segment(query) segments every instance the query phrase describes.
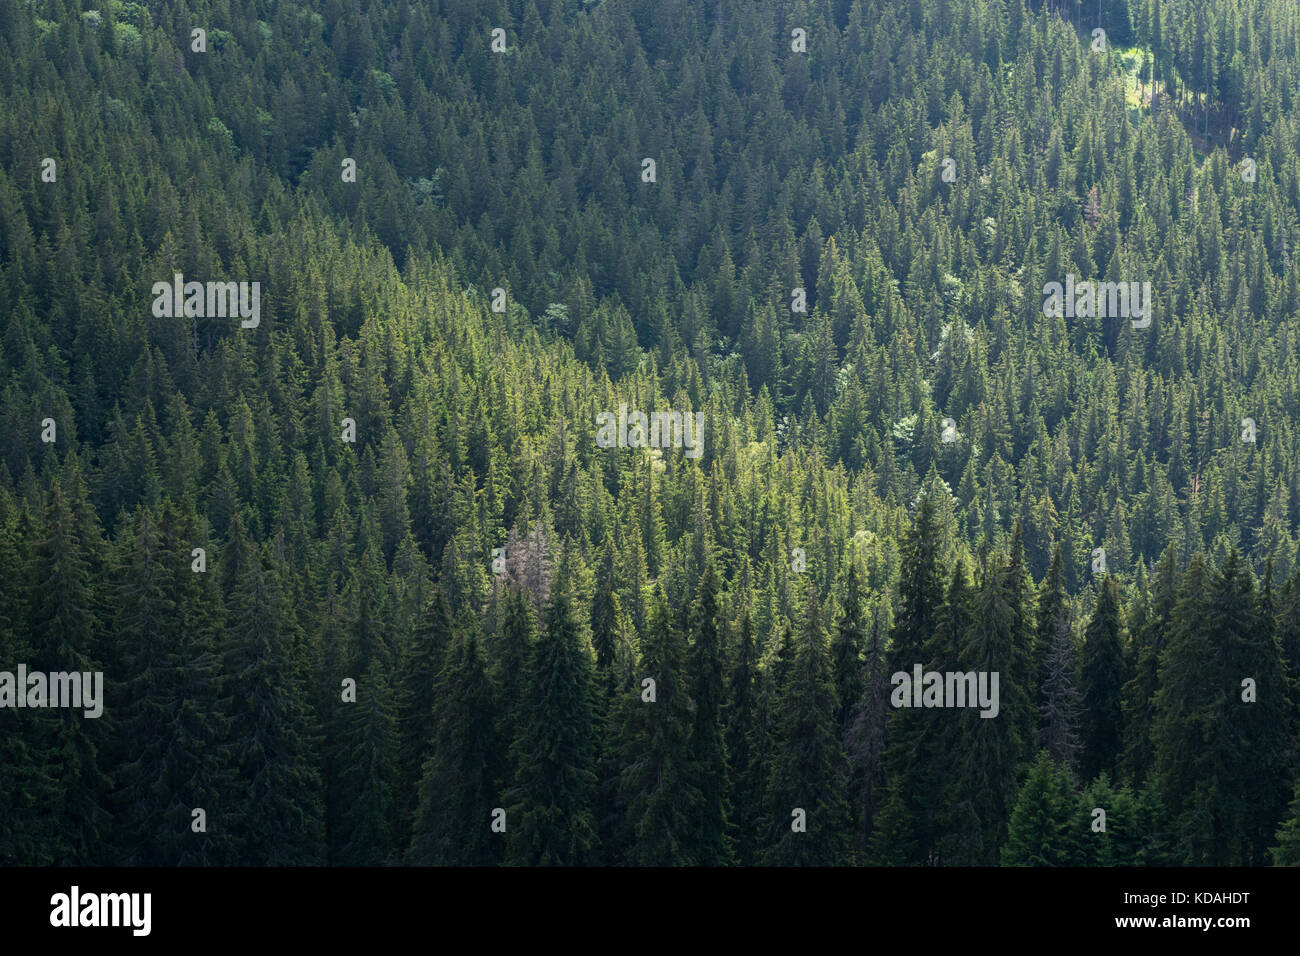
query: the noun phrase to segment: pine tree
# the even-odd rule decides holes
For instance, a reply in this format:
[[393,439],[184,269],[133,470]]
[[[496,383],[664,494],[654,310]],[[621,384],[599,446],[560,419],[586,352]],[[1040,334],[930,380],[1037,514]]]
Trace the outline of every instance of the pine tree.
[[864,674],[862,656],[865,628],[863,620],[862,595],[855,561],[850,561],[845,577],[841,614],[832,642],[832,654],[840,712],[836,715],[841,734],[847,730],[852,712],[862,697],[864,686]]
[[1125,745],[1122,766],[1125,778],[1137,787],[1148,781],[1154,759],[1152,736],[1155,713],[1154,699],[1159,683],[1160,660],[1168,641],[1176,598],[1178,579],[1172,549],[1166,549],[1151,580],[1149,604],[1140,626],[1135,629],[1132,675],[1124,689],[1123,719],[1125,730]]
[[[881,815],[877,821],[869,855],[880,865],[933,865],[941,861],[941,847],[951,823],[949,788],[958,771],[957,759],[964,741],[952,714],[942,710],[896,706],[886,725],[886,744],[883,760],[885,781]],[[972,618],[972,598],[966,565],[960,558],[953,570],[945,602],[937,614],[935,630],[916,663],[923,664],[923,670],[956,670],[962,658],[962,643]],[[895,681],[891,704],[899,688]],[[902,674],[912,675],[911,665]]]
[[873,615],[872,626],[866,649],[862,697],[855,705],[845,740],[846,751],[852,770],[849,792],[851,804],[856,804],[860,815],[855,851],[865,856],[871,843],[878,814],[884,777],[884,760],[890,691],[889,677],[885,671],[884,645],[880,608]]
[[[344,704],[338,768],[340,801],[337,832],[331,834],[331,863],[348,866],[376,866],[385,863],[393,849],[391,822],[393,813],[396,770],[396,721],[392,713],[390,685],[382,661],[373,656],[364,674],[357,670],[356,701]],[[353,667],[361,666],[358,658]]]
[[740,621],[736,627],[737,646],[728,684],[727,702],[725,706],[725,742],[729,759],[730,813],[729,821],[736,861],[739,865],[748,866],[754,864],[757,845],[756,837],[761,805],[759,783],[762,779],[762,754],[754,749],[756,718],[756,663],[752,621],[747,604],[742,602]]
[[1162,656],[1153,733],[1156,786],[1169,814],[1178,862],[1203,865],[1260,865],[1283,809],[1288,731],[1284,708],[1285,684],[1277,644],[1252,579],[1233,551],[1212,577],[1201,555],[1194,556],[1181,583],[1168,646]]
[[618,803],[624,814],[623,832],[627,841],[625,859],[629,865],[650,866],[696,865],[703,797],[698,785],[699,775],[692,750],[691,730],[696,708],[690,696],[687,668],[688,648],[680,629],[674,625],[661,586],[656,586],[648,630],[643,641],[638,673],[642,674],[642,694],[625,698],[616,749],[619,768]]
[[1276,834],[1276,844],[1271,848],[1272,861],[1275,866],[1300,866],[1300,781],[1297,781],[1294,791],[1294,796],[1290,804],[1288,812]]
[[415,809],[424,762],[428,759],[437,726],[435,707],[438,700],[436,689],[452,634],[451,614],[442,587],[435,585],[427,607],[417,626],[401,646],[401,677],[398,684],[397,709],[397,766],[396,798],[399,808],[393,836],[395,846],[402,847],[409,841],[410,821]]
[[714,866],[728,864],[733,857],[729,838],[730,790],[727,753],[722,717],[725,694],[723,650],[719,626],[720,610],[718,604],[719,581],[715,565],[709,560],[697,586],[697,595],[691,611],[693,640],[689,662],[689,693],[694,705],[694,716],[690,739],[690,761],[701,800],[696,833],[690,850],[699,866]]
[[1118,587],[1113,577],[1108,577],[1099,585],[1096,606],[1085,630],[1080,688],[1082,703],[1080,772],[1084,780],[1091,780],[1101,772],[1113,772],[1121,752],[1123,733],[1121,707],[1125,675]]
[[[26,619],[29,628],[32,657],[29,672],[79,672],[84,676],[104,671],[96,655],[99,630],[86,535],[79,533],[76,498],[65,498],[62,486],[56,480],[50,491],[39,536],[31,553],[33,576]],[[40,797],[40,807],[54,816],[47,859],[56,865],[88,865],[104,862],[109,824],[105,805],[113,782],[100,766],[104,738],[114,720],[112,701],[102,701],[103,713],[94,719],[84,717],[85,709],[66,707],[33,713],[34,759],[47,769],[39,773],[56,788]]]
[[1039,754],[1017,796],[1010,818],[1007,839],[1000,852],[1001,863],[1005,866],[1065,866],[1078,865],[1080,854],[1080,837],[1077,831],[1076,801],[1067,773],[1047,751],[1043,750]]
[[780,698],[780,724],[765,802],[772,833],[760,855],[764,865],[842,865],[848,863],[852,836],[851,814],[842,792],[849,768],[835,719],[838,708],[832,666],[821,619],[821,606],[813,592],[807,602],[788,678]]
[[598,846],[594,810],[596,790],[595,765],[594,664],[584,645],[588,639],[579,623],[566,580],[553,581],[542,634],[530,647],[519,697],[515,699],[514,738],[511,750],[515,784],[507,801],[507,862],[516,865],[582,865],[590,861]]
[[[407,862],[419,865],[487,865],[502,860],[505,837],[492,830],[492,814],[497,810],[497,787],[505,757],[498,732],[497,703],[478,649],[478,637],[471,632],[457,640],[444,679],[439,686],[440,703],[435,734],[419,788],[419,800]],[[511,822],[508,814],[505,821],[507,834]]]
[[291,651],[296,623],[278,572],[264,566],[263,557],[248,538],[238,514],[232,520],[224,555],[227,616],[224,639],[224,670],[229,689],[231,728],[241,745],[238,754],[239,796],[228,817],[240,846],[240,859],[253,866],[313,865],[321,860],[323,845],[323,811],[304,694],[305,678]]

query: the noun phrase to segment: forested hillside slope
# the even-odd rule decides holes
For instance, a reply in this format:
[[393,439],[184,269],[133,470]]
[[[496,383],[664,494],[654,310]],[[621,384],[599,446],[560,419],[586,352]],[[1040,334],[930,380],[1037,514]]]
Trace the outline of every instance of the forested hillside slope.
[[[0,864],[1300,865],[1300,265],[1300,10],[1283,0],[1171,0],[1030,4],[1017,0],[399,0],[167,2],[0,0]],[[104,674],[103,715],[18,702],[19,668]],[[999,675],[992,707],[939,708],[899,678],[931,671]],[[659,412],[685,425],[650,448],[629,420]]]

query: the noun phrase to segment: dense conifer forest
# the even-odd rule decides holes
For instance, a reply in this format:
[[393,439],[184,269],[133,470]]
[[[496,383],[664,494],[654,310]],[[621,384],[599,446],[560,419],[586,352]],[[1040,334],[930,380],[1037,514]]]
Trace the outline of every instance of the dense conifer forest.
[[[0,0],[0,865],[1300,865],[1300,261],[1300,8],[1283,0],[321,0]],[[55,674],[102,675],[101,712],[53,704]]]

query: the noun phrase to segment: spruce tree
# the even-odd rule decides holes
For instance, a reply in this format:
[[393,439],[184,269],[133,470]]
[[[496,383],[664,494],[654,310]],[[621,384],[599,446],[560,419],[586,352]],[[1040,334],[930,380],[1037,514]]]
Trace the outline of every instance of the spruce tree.
[[240,847],[240,860],[252,866],[316,865],[323,856],[323,808],[305,697],[305,676],[291,651],[296,623],[278,572],[265,566],[260,550],[248,540],[241,517],[234,516],[223,555],[226,615],[223,661],[232,732],[240,742],[238,761],[239,794],[228,818]]
[[[102,768],[101,751],[116,714],[117,702],[103,699],[101,716],[87,719],[84,708],[67,707],[18,714],[31,720],[34,757],[44,768],[37,779],[54,786],[40,797],[41,811],[53,815],[46,860],[56,865],[91,865],[105,862],[110,817],[105,807],[113,783]],[[50,490],[42,524],[31,554],[32,575],[27,616],[32,654],[29,672],[81,672],[82,676],[104,671],[97,654],[100,630],[92,584],[91,553],[79,528],[77,500],[67,497],[57,480]],[[105,696],[113,685],[104,681]]]
[[689,693],[695,708],[690,738],[690,759],[701,803],[691,852],[700,866],[724,865],[732,860],[732,850],[729,839],[730,789],[727,754],[722,715],[725,694],[723,644],[720,631],[719,578],[711,559],[705,566],[691,611],[693,641],[689,661]]
[[1006,843],[1001,848],[1000,859],[1003,866],[1065,866],[1078,865],[1080,857],[1080,836],[1077,831],[1078,820],[1075,797],[1067,773],[1046,750],[1041,750],[1020,789],[1011,813]]
[[[487,865],[501,861],[506,837],[492,828],[493,814],[498,807],[498,784],[505,756],[499,735],[497,702],[479,651],[477,636],[472,631],[457,640],[444,678],[439,687],[437,726],[419,788],[419,800],[413,828],[413,838],[405,860],[416,865]],[[506,834],[512,820],[505,818]]]
[[1218,640],[1217,657],[1223,667],[1220,687],[1224,688],[1225,723],[1220,730],[1227,762],[1220,792],[1228,858],[1234,864],[1260,866],[1268,863],[1268,845],[1287,806],[1294,769],[1289,760],[1292,728],[1285,663],[1278,640],[1269,584],[1258,591],[1254,576],[1234,550],[1220,569],[1214,585],[1215,612],[1211,622]]
[[847,730],[854,707],[860,702],[864,687],[864,674],[862,656],[865,633],[861,591],[856,562],[850,561],[845,577],[840,619],[837,623],[831,649],[838,698],[840,705],[837,721],[842,735]]
[[909,671],[920,660],[924,644],[932,632],[934,617],[943,600],[944,588],[940,567],[942,557],[939,552],[940,524],[937,505],[934,499],[936,485],[930,484],[922,494],[913,523],[903,543],[899,582],[899,602],[889,659],[890,672]]
[[852,837],[852,819],[843,792],[849,768],[835,718],[838,708],[832,667],[821,618],[821,607],[815,593],[809,593],[789,675],[780,698],[780,721],[765,803],[771,830],[760,857],[764,865],[842,865],[848,863]]
[[552,584],[542,634],[532,645],[514,703],[512,757],[515,783],[507,805],[507,862],[516,865],[582,865],[590,862],[598,847],[594,813],[596,744],[593,689],[594,663],[586,647],[589,639],[580,623],[568,582],[558,576]]
[[[1290,763],[1293,769],[1300,765],[1300,565],[1283,590],[1276,615],[1276,633],[1281,656],[1284,662],[1287,682],[1289,712],[1292,723],[1294,746]],[[1292,777],[1300,782],[1300,771],[1292,769]]]
[[921,664],[924,670],[952,671],[961,667],[963,642],[972,618],[972,597],[966,564],[960,557],[954,568],[944,604],[935,617],[937,627],[922,651],[923,657],[890,674],[892,712],[885,727],[886,742],[883,760],[885,780],[881,814],[872,837],[870,857],[880,865],[935,865],[942,859],[941,846],[950,827],[949,790],[958,772],[962,732],[950,710],[897,706],[895,700],[900,688],[892,675],[902,673],[911,678],[914,664]]
[[761,809],[760,782],[763,778],[763,754],[754,749],[756,717],[756,662],[752,621],[747,604],[742,602],[740,620],[736,628],[737,644],[728,684],[728,692],[725,710],[725,742],[729,760],[730,812],[729,821],[736,861],[739,865],[748,866],[754,863],[757,844],[756,835]]
[[1001,675],[1015,674],[1024,662],[1018,659],[1017,622],[1025,611],[1012,600],[1020,592],[1012,577],[1018,572],[1014,561],[1004,566],[990,559],[982,570],[982,580],[973,596],[971,616],[962,641],[960,670],[980,674],[999,674],[999,716],[985,719],[977,709],[940,710],[941,717],[961,729],[951,801],[953,809],[945,855],[952,863],[971,865],[995,863],[1019,785],[1021,757],[1026,745],[1015,715],[1026,703],[1027,689],[1014,681],[1004,682]]
[[441,586],[435,584],[426,609],[415,629],[400,646],[401,676],[397,684],[396,729],[397,733],[396,784],[397,818],[394,830],[394,845],[400,848],[408,842],[424,764],[430,754],[437,727],[435,708],[438,702],[436,690],[452,635],[451,613]]
[[1057,767],[1072,778],[1077,768],[1081,749],[1079,735],[1081,700],[1076,684],[1077,665],[1073,637],[1067,616],[1062,608],[1056,615],[1052,641],[1044,662],[1044,676],[1041,694],[1039,743]]
[[1032,673],[1037,686],[1041,689],[1045,684],[1047,675],[1046,662],[1056,639],[1060,616],[1069,614],[1065,588],[1062,550],[1059,544],[1053,549],[1052,559],[1040,591],[1036,616],[1037,630],[1035,645],[1035,656]]
[[766,818],[765,799],[777,744],[781,714],[781,696],[793,661],[795,644],[789,623],[782,621],[778,634],[764,647],[755,683],[754,719],[749,748],[751,755],[751,796],[759,806],[759,812],[754,822],[756,853],[764,846],[769,834],[770,823]]
[[697,865],[703,801],[691,738],[696,706],[689,695],[690,681],[687,671],[688,649],[682,632],[674,624],[661,586],[656,586],[649,623],[638,667],[643,689],[638,697],[628,696],[622,709],[616,753],[619,767],[618,802],[624,817],[622,831],[627,842],[625,860],[629,865],[652,866]]
[[619,636],[619,603],[615,585],[614,554],[611,546],[606,545],[598,577],[597,591],[592,603],[591,616],[592,643],[595,654],[597,679],[603,694],[601,713],[605,709],[617,683],[616,666]]
[[[192,571],[191,550],[195,529],[187,516],[165,501],[159,521],[141,507],[123,541],[122,577],[118,588],[116,629],[125,650],[124,668],[129,677],[120,694],[127,703],[121,720],[116,827],[123,860],[138,865],[214,864],[232,860],[226,808],[236,791],[229,771],[232,757],[219,680],[219,665],[214,644],[221,621],[220,593],[213,575]],[[204,825],[200,830],[194,810],[202,809]]]
[[505,605],[503,625],[497,639],[489,671],[500,706],[499,711],[499,734],[509,744],[523,736],[530,717],[526,710],[529,688],[527,684],[529,664],[537,642],[537,623],[531,600],[520,585],[511,585],[508,589]]
[[[10,731],[10,723],[17,714],[6,714],[6,731],[0,734],[0,866],[48,864],[54,844],[52,829],[56,822],[44,815],[49,810],[40,805],[57,785],[55,764],[45,756],[37,727],[26,727],[20,732]],[[27,596],[25,588],[0,588],[0,661],[7,667],[14,663],[32,660],[31,649],[20,625],[25,615]],[[24,572],[25,540],[20,528],[20,506],[4,487],[0,487],[0,580],[20,581]]]
[[1294,794],[1287,813],[1277,831],[1274,845],[1270,850],[1274,866],[1300,866],[1300,781],[1296,782]]
[[880,806],[884,775],[884,760],[890,693],[889,675],[885,672],[884,637],[882,633],[881,612],[878,607],[873,615],[872,625],[866,648],[862,697],[855,705],[845,740],[846,751],[852,770],[849,791],[851,805],[855,804],[858,815],[858,835],[855,841],[855,852],[865,858],[871,843]]
[[193,571],[195,542],[210,545],[208,526],[195,514],[188,499],[177,506],[165,501],[160,521],[161,544],[179,594],[177,601],[184,630],[179,646],[181,668],[174,693],[183,702],[175,725],[174,744],[184,784],[180,789],[192,804],[207,810],[208,832],[201,835],[194,832],[193,821],[179,862],[183,865],[227,864],[238,860],[226,821],[235,797],[236,742],[232,738],[228,715],[230,691],[222,679],[221,642],[225,613],[220,582],[214,573]]
[[1214,575],[1199,554],[1193,558],[1181,583],[1168,646],[1162,656],[1153,733],[1156,786],[1171,818],[1171,835],[1177,862],[1196,865],[1261,865],[1284,807],[1288,726],[1284,711],[1285,684],[1278,645],[1252,578],[1233,551]]
[[362,674],[358,657],[350,669],[356,673],[356,701],[344,704],[339,753],[341,758],[336,765],[340,803],[336,832],[331,834],[331,863],[348,866],[376,866],[387,862],[393,849],[391,826],[395,796],[397,734],[389,681],[383,662],[377,657],[371,657],[367,670]]
[[[167,865],[176,858],[188,827],[189,807],[177,806],[178,795],[171,790],[176,782],[168,773],[170,731],[180,702],[171,697],[178,675],[174,673],[179,617],[175,592],[169,587],[167,556],[163,554],[156,520],[141,506],[121,540],[123,577],[116,600],[118,611],[115,627],[125,649],[124,672],[132,676],[122,685],[120,697],[128,704],[120,724],[126,732],[118,776],[119,838],[124,858],[136,865]],[[164,792],[166,825],[158,827],[156,794],[160,788]]]
[[1082,702],[1080,771],[1084,780],[1091,780],[1101,772],[1112,772],[1121,754],[1123,731],[1121,707],[1124,683],[1126,679],[1121,631],[1120,591],[1113,577],[1108,576],[1098,587],[1097,604],[1085,630],[1082,652],[1083,660],[1080,684]]
[[1159,682],[1160,660],[1169,638],[1178,584],[1173,548],[1166,549],[1150,581],[1150,591],[1145,616],[1133,635],[1134,650],[1132,674],[1125,686],[1122,716],[1125,732],[1124,754],[1121,765],[1124,778],[1137,787],[1148,782],[1154,758],[1152,735],[1155,713],[1154,701]]
[[[1109,774],[1103,772],[1089,784],[1079,796],[1075,830],[1082,835],[1079,865],[1094,866],[1141,866],[1147,864],[1148,848],[1152,835],[1143,802],[1128,787],[1112,785]],[[1104,817],[1098,814],[1098,810],[1104,811]]]

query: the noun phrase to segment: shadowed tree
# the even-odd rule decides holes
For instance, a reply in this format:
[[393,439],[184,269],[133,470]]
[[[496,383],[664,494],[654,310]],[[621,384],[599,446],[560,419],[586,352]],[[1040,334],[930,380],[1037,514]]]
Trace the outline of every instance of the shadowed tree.
[[642,642],[642,652],[638,668],[643,684],[641,694],[627,694],[623,699],[621,727],[616,748],[618,767],[618,804],[622,809],[627,864],[644,866],[697,865],[702,798],[691,746],[691,731],[696,707],[690,696],[687,669],[688,648],[682,632],[674,624],[661,587],[656,587],[648,630]]
[[809,595],[781,701],[781,717],[766,799],[771,831],[760,856],[764,865],[843,865],[849,862],[852,834],[851,816],[842,789],[849,768],[835,718],[838,709],[832,667],[821,618],[821,607],[815,593]]
[[597,847],[594,807],[596,791],[595,763],[596,749],[593,688],[595,667],[586,647],[589,638],[579,624],[567,580],[553,581],[542,634],[530,647],[514,716],[516,732],[512,749],[515,784],[508,798],[507,862],[516,865],[582,865],[590,862]]
[[716,866],[731,862],[732,854],[728,832],[730,793],[727,752],[722,719],[722,711],[725,694],[723,644],[720,632],[719,581],[715,564],[710,560],[705,566],[698,585],[696,599],[691,610],[691,629],[694,638],[689,657],[689,687],[694,710],[690,741],[690,757],[701,801],[693,850],[697,864],[704,866]]
[[1123,730],[1121,707],[1124,683],[1126,679],[1121,631],[1119,587],[1112,576],[1107,576],[1098,587],[1097,604],[1085,630],[1082,652],[1083,660],[1080,685],[1082,701],[1080,772],[1084,780],[1091,780],[1101,772],[1112,772],[1121,753]]
[[[505,836],[492,830],[492,815],[498,805],[497,783],[504,757],[497,730],[497,705],[478,647],[478,637],[472,632],[458,639],[443,679],[439,685],[439,703],[436,731],[420,785],[411,846],[406,856],[407,862],[419,865],[488,865],[502,860]],[[505,820],[507,834],[511,819]]]

